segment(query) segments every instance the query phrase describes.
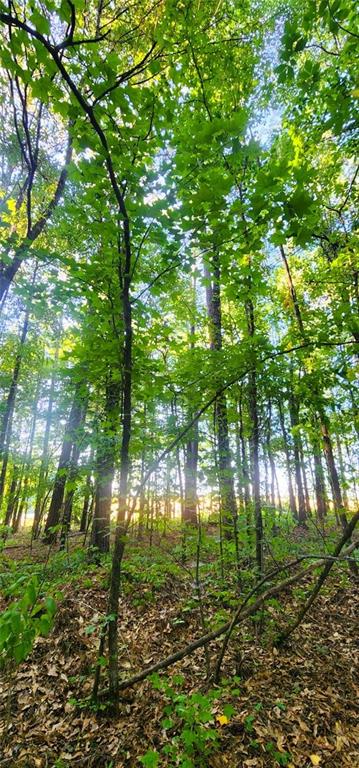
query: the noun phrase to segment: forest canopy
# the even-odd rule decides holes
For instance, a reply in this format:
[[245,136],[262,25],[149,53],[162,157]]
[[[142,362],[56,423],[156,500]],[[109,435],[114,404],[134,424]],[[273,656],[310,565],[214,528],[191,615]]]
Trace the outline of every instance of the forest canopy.
[[[0,2],[0,338],[0,531],[4,560],[5,613],[0,618],[0,658],[13,669],[26,660],[39,636],[51,634],[58,601],[50,577],[41,575],[49,563],[70,563],[84,574],[107,573],[105,619],[96,629],[111,711],[117,713],[123,676],[119,665],[123,579],[147,569],[166,568],[158,548],[163,543],[194,576],[199,612],[198,637],[222,627],[228,642],[237,622],[236,589],[252,589],[257,600],[278,582],[266,581],[274,566],[284,580],[289,560],[309,553],[323,565],[324,581],[343,548],[347,578],[355,578],[355,528],[358,506],[358,438],[359,270],[357,225],[358,197],[358,14],[351,0],[267,0],[30,0]],[[219,622],[205,617],[204,576],[234,592],[223,597],[229,611]],[[165,765],[199,766],[209,740],[198,734],[187,752],[167,753]],[[29,569],[33,554],[40,570],[28,595],[21,585],[8,593],[12,568]],[[301,765],[290,752],[263,750],[267,764],[249,752],[243,765]],[[209,681],[213,635],[201,645]],[[144,753],[143,765],[158,765],[160,748]],[[157,685],[180,717],[180,703],[161,683]],[[98,701],[102,662],[95,670],[94,700]],[[25,559],[14,566],[10,548],[20,547]],[[225,650],[213,676],[218,684]],[[21,599],[12,610],[8,596]],[[13,624],[11,610],[22,614]]]

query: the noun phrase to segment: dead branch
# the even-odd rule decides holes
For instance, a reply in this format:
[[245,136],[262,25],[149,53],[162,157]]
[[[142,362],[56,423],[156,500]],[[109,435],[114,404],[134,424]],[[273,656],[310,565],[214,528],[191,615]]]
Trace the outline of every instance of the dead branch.
[[[338,543],[333,554],[333,558],[325,563],[322,573],[319,576],[310,596],[300,612],[295,622],[287,628],[287,630],[281,634],[278,640],[279,644],[285,642],[292,633],[300,624],[314,602],[322,586],[326,580],[334,564],[335,560],[340,554],[343,547],[350,538],[359,519],[359,510],[353,517],[344,531],[342,537]],[[359,541],[354,544],[358,545]]]
[[[119,690],[123,690],[132,686],[142,681],[155,672],[165,669],[193,653],[197,649],[207,645],[227,632],[231,626],[233,620],[230,620],[216,629],[206,634],[172,654],[129,678],[119,683]],[[275,596],[303,578],[315,569],[327,562],[326,557],[311,564],[307,567],[276,585],[270,588],[260,595],[254,603],[238,613],[237,625],[243,622],[252,615],[257,612],[268,599]],[[358,540],[348,547],[342,554],[342,558],[347,558],[355,549],[359,544]]]

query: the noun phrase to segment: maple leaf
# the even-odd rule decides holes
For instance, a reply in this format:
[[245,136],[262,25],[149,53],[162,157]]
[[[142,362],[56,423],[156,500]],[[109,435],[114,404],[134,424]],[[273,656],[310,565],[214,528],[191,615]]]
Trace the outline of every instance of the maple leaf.
[[321,758],[319,755],[313,754],[311,756],[310,754],[310,759],[313,766],[317,766],[320,764]]

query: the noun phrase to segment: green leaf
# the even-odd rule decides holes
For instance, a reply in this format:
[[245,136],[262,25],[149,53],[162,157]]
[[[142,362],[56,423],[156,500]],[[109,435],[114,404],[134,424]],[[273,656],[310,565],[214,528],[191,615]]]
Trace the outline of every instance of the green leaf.
[[157,767],[159,763],[159,753],[153,750],[148,750],[145,755],[139,757],[139,761],[146,767],[144,768],[157,768]]
[[45,603],[46,608],[48,613],[52,616],[56,613],[57,608],[55,600],[50,596],[46,598]]
[[50,24],[48,19],[41,14],[40,14],[38,10],[34,9],[30,17],[30,21],[36,28],[39,33],[43,35],[48,35],[50,32]]

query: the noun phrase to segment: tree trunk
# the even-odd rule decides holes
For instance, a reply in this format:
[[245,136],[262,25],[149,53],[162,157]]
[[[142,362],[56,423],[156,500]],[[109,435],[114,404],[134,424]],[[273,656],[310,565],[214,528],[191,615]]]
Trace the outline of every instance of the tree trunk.
[[130,462],[129,454],[132,418],[132,357],[133,347],[132,308],[130,295],[131,275],[131,252],[129,219],[125,217],[123,224],[123,253],[119,263],[119,270],[120,284],[122,288],[122,308],[124,335],[123,354],[123,401],[122,434],[120,457],[119,503],[116,524],[114,550],[112,560],[109,597],[109,613],[111,617],[108,624],[109,680],[109,694],[116,710],[118,706],[119,682],[118,659],[118,605],[120,589],[121,566],[125,545],[126,527],[125,523]]
[[[255,368],[248,374],[248,393],[249,411],[251,426],[250,446],[254,512],[256,540],[256,561],[259,574],[263,572],[263,525],[260,492],[259,444],[259,426],[257,396],[257,378]],[[255,331],[254,308],[252,300],[249,296],[245,304],[248,334],[250,339],[253,339]]]
[[[2,467],[0,477],[0,508],[2,502],[4,491],[9,455],[10,444],[12,432],[12,426],[16,397],[24,346],[26,339],[29,325],[30,307],[29,301],[25,314],[20,340],[19,349],[16,355],[14,368],[12,378],[0,429],[0,457],[2,460]],[[33,281],[35,279],[35,269]]]
[[35,507],[32,534],[33,538],[37,538],[39,534],[40,524],[41,520],[42,498],[44,491],[44,483],[48,469],[48,455],[49,443],[52,421],[52,415],[54,398],[56,375],[56,370],[59,352],[59,343],[56,344],[54,363],[52,370],[51,377],[45,426],[41,462],[38,480]]
[[299,435],[298,437],[299,449],[301,468],[303,484],[305,503],[306,516],[310,516],[311,514],[310,496],[309,493],[308,483],[305,464],[304,457],[303,444]]
[[325,518],[327,514],[327,507],[325,489],[324,473],[322,463],[320,451],[319,452],[316,446],[313,449],[314,462],[315,484],[316,501],[317,513],[319,521],[322,522]]
[[184,499],[184,505],[182,522],[194,525],[198,525],[197,506],[197,478],[198,456],[198,422],[196,422],[192,429],[191,433],[186,445],[186,455],[184,471],[185,484]]
[[[81,447],[80,443],[77,441],[73,444],[67,481],[69,487],[66,494],[62,522],[62,527],[60,539],[60,549],[65,549],[67,539],[70,531],[72,512],[74,495],[75,493],[75,483],[77,475],[79,456],[80,458]],[[83,414],[81,418],[85,418]]]
[[32,457],[38,410],[38,403],[40,391],[40,386],[41,382],[39,376],[34,401],[31,428],[26,451],[26,456],[24,464],[24,480],[22,492],[21,504],[25,511],[25,516],[26,516],[28,496],[28,490],[30,475]]
[[110,550],[110,527],[112,496],[112,488],[115,470],[116,452],[116,433],[117,435],[121,392],[119,382],[111,380],[113,375],[111,371],[109,381],[106,388],[105,417],[108,426],[102,430],[98,437],[96,456],[96,484],[94,514],[91,541],[91,545],[104,554]]
[[243,486],[244,490],[244,501],[246,516],[246,521],[248,541],[250,542],[252,537],[251,534],[252,517],[251,510],[250,483],[247,454],[246,443],[244,435],[243,415],[242,404],[242,389],[241,394],[238,404],[239,428],[239,437],[241,449]]
[[297,520],[298,516],[292,478],[292,471],[290,454],[289,445],[289,437],[286,430],[283,409],[279,400],[277,404],[278,406],[279,420],[280,422],[283,440],[287,471],[289,499],[290,509],[293,520]]
[[57,470],[55,478],[52,496],[49,509],[44,531],[44,541],[49,544],[56,539],[56,535],[51,529],[59,524],[64,496],[65,486],[69,468],[72,447],[76,439],[76,432],[80,424],[82,413],[82,403],[79,394],[80,385],[77,385],[68,421],[67,423]]
[[5,514],[4,525],[9,527],[13,514],[16,498],[18,479],[18,467],[14,464],[13,468],[11,481],[8,495],[6,512]]
[[342,449],[341,441],[338,435],[336,437],[336,443],[338,455],[339,462],[340,476],[340,480],[342,492],[343,502],[345,508],[348,509],[349,505],[349,501],[347,492],[346,487],[346,477],[345,468]]
[[[329,476],[333,494],[334,508],[339,517],[343,527],[348,523],[343,508],[343,502],[338,475],[336,468],[330,435],[328,419],[320,402],[320,394],[315,387],[313,401],[316,405],[318,412],[320,423],[320,427],[323,440],[323,447],[328,469]],[[304,342],[307,338],[297,297],[288,262],[282,245],[280,251],[285,267],[293,304],[294,313],[297,321],[299,332]]]
[[93,469],[93,465],[94,451],[93,446],[91,446],[88,469],[84,493],[84,499],[80,523],[80,532],[84,533],[87,531],[89,518],[89,512],[91,505],[90,501],[93,495],[92,481],[91,477]]
[[337,471],[334,459],[333,451],[328,426],[322,415],[321,424],[322,435],[325,454],[333,497],[334,509],[338,516],[344,530],[347,525],[347,519],[344,506],[340,485]]
[[297,489],[298,505],[298,522],[301,526],[306,524],[306,510],[301,468],[300,451],[300,442],[298,432],[299,422],[298,407],[293,393],[290,392],[289,406],[291,425],[293,437],[293,448],[294,458],[295,476]]
[[[237,515],[237,509],[234,488],[234,472],[232,466],[229,439],[227,412],[227,403],[225,393],[218,395],[215,405],[215,422],[217,446],[219,487],[221,502],[221,515],[226,538],[233,538],[233,529],[236,525]],[[215,248],[212,257],[212,264],[213,278],[205,264],[204,271],[205,277],[207,281],[206,292],[209,327],[210,349],[215,352],[221,352],[222,346],[221,297],[220,292],[220,266],[218,252]]]

